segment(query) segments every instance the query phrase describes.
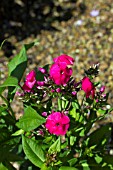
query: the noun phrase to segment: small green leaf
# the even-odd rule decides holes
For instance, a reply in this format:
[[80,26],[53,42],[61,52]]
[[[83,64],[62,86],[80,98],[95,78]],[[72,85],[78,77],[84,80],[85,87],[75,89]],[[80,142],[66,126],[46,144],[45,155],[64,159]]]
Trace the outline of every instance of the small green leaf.
[[36,111],[36,109],[35,111],[32,107],[28,106],[30,107],[26,107],[28,108],[26,109],[24,114],[22,118],[20,118],[19,122],[16,123],[17,126],[22,129],[26,131],[30,131],[38,127],[44,123],[45,123],[46,119],[39,115]]
[[0,84],[0,88],[11,86],[13,86],[20,87],[18,86],[18,82],[17,78],[11,76],[7,78],[1,86]]
[[0,170],[8,170],[1,162],[0,164]]
[[74,136],[70,136],[70,145],[73,146],[76,140],[76,137]]
[[61,170],[78,170],[80,169],[72,167],[66,166],[62,166],[58,169]]
[[40,144],[38,144],[36,140],[31,139],[24,136],[22,136],[22,143],[24,151],[28,159],[36,166],[41,168],[45,160],[45,156]]
[[[88,141],[90,147],[91,146],[93,145],[102,146],[102,142],[106,140],[105,139],[108,139],[105,141],[109,141],[107,140],[110,139],[111,133],[111,125],[109,124],[105,124],[107,125],[102,126],[90,134],[89,139],[89,143]],[[106,144],[106,142],[103,143]]]
[[9,71],[9,75],[11,75],[15,77],[20,81],[20,80],[22,77],[25,70],[27,66],[27,50],[32,47],[35,43],[34,42],[29,44],[24,45],[19,54],[18,54],[9,62],[8,67]]
[[60,136],[50,147],[48,151],[50,154],[54,153],[62,151],[61,150],[61,143]]
[[102,157],[101,157],[98,155],[95,156],[95,160],[99,165],[102,160]]
[[12,134],[12,136],[16,136],[20,135],[24,133],[24,130],[21,129]]

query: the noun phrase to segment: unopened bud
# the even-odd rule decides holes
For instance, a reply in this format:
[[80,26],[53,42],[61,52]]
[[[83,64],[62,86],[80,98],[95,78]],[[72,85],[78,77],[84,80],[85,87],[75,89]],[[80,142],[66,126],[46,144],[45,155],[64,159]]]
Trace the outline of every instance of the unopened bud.
[[102,94],[105,90],[105,86],[102,86],[100,90],[100,91]]
[[45,74],[46,72],[47,71],[43,68],[39,67],[38,69],[41,73]]

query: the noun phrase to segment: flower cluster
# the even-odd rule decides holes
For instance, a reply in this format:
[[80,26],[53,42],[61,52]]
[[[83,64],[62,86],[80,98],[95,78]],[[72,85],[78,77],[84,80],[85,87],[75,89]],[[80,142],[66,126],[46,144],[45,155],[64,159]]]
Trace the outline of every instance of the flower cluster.
[[[84,76],[83,79],[78,82],[76,82],[74,78],[72,76],[72,67],[74,63],[74,59],[67,55],[63,54],[53,59],[54,63],[52,64],[48,73],[46,69],[44,68],[39,67],[38,69],[41,74],[42,74],[43,78],[43,80],[39,80],[37,75],[36,77],[36,73],[33,69],[26,77],[25,82],[22,88],[24,92],[24,96],[30,94],[31,96],[35,95],[35,99],[33,103],[43,101],[48,96],[53,98],[56,97],[60,96],[61,99],[63,96],[67,96],[68,100],[73,97],[73,98],[77,99],[77,95],[79,91],[83,90],[87,98],[91,98],[97,102],[99,101],[99,96],[101,96],[105,89],[105,85],[100,89],[100,95],[98,95],[99,93],[96,93],[96,88],[91,80],[91,78],[87,76]],[[64,111],[59,112],[59,110],[57,111],[52,111],[52,113],[49,109],[49,116],[48,113],[44,111],[42,115],[46,117],[46,122],[44,127],[48,130],[50,134],[60,135],[64,135],[68,132],[69,126],[70,118],[64,113],[69,111],[67,106]],[[89,75],[93,73],[97,74],[98,70],[97,69],[97,65],[93,67],[95,68],[89,68],[91,69],[87,71]],[[34,100],[30,101],[33,102],[33,101]],[[34,97],[29,97],[32,98]]]
[[[3,170],[5,164],[8,169],[12,168],[12,160],[17,161],[17,159],[22,160],[20,166],[26,167],[26,161],[30,160],[30,168],[34,169],[34,165],[42,170],[50,170],[81,169],[93,169],[97,168],[113,169],[113,159],[109,153],[109,142],[111,138],[111,125],[109,122],[103,126],[97,126],[98,122],[103,121],[106,115],[112,111],[113,109],[109,106],[107,101],[108,95],[105,91],[105,86],[100,84],[100,82],[95,82],[95,77],[97,77],[99,72],[99,64],[95,64],[85,71],[83,76],[77,81],[72,68],[74,65],[74,58],[65,54],[63,54],[53,59],[53,64],[31,70],[26,76],[23,83],[22,78],[27,67],[27,57],[25,51],[31,47],[34,43],[23,46],[21,53],[8,63],[9,72],[9,76],[0,87],[0,97],[6,103],[0,106],[1,127],[0,125],[1,139],[0,154],[3,155],[0,166]],[[24,113],[18,120],[14,113],[11,103],[13,101],[15,93],[17,94],[23,103]],[[21,159],[19,155],[24,155],[21,151],[18,152],[20,146],[24,149],[25,157]],[[8,94],[6,98],[3,92],[8,86]],[[23,160],[25,160],[24,164],[23,166]]]

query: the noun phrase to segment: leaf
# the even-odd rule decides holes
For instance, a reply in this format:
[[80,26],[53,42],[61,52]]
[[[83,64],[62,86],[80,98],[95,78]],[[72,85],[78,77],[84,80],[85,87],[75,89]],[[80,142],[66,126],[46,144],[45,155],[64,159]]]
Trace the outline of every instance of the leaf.
[[9,62],[8,67],[9,71],[9,75],[16,77],[19,81],[20,81],[27,66],[27,50],[31,48],[31,47],[35,45],[34,41],[33,43],[28,44],[24,45],[19,54],[18,54]]
[[6,168],[8,168],[8,170],[16,170],[15,166],[14,168],[13,166],[9,161],[5,160],[3,163]]
[[10,139],[10,133],[7,128],[1,128],[0,131],[0,137],[1,135],[0,140],[0,144]]
[[[27,66],[27,50],[33,46],[34,45],[36,44],[34,42],[29,44],[24,45],[19,54],[18,54],[10,61],[8,65],[9,75],[10,76],[16,77],[18,80],[19,83],[21,79]],[[15,93],[14,89],[15,91],[15,88],[9,87],[8,90],[8,97],[10,100],[13,99]]]
[[74,136],[70,136],[70,145],[73,146],[76,140],[76,137]]
[[95,145],[100,146],[102,146],[103,141],[105,145],[107,140],[108,141],[109,138],[110,140],[111,130],[111,125],[109,124],[105,124],[107,125],[102,126],[98,129],[91,133],[89,137],[89,146]]
[[20,87],[18,86],[18,82],[17,78],[11,76],[7,78],[1,86],[0,84],[0,88],[11,86],[13,86]]
[[11,149],[12,151],[12,145],[11,147],[8,143],[8,146],[5,142],[3,145],[0,145],[0,155],[3,155],[1,156],[0,157],[0,162],[9,161],[10,162],[11,161],[15,162],[16,161],[21,161],[24,159],[18,155],[17,154],[10,151]]
[[61,150],[61,145],[60,136],[50,147],[48,151],[50,154],[54,153],[62,151]]
[[20,129],[19,130],[12,134],[12,136],[16,136],[20,135],[24,133],[24,130]]
[[62,166],[58,169],[61,170],[78,170],[80,169],[72,167],[66,166]]
[[36,166],[41,168],[45,160],[44,152],[43,151],[40,145],[41,144],[38,144],[36,140],[30,139],[24,136],[22,136],[22,145],[25,153],[28,159]]
[[108,165],[112,165],[112,169],[113,167],[113,156],[111,155],[107,155],[107,154],[103,156],[103,162],[107,163]]
[[35,111],[32,107],[28,106],[30,107],[26,107],[28,108],[26,109],[24,114],[22,118],[20,118],[19,122],[16,123],[17,126],[21,129],[25,130],[26,131],[30,131],[38,127],[44,123],[45,123],[46,119],[39,115],[36,111],[36,109]]
[[8,170],[1,162],[0,164],[0,170]]
[[0,94],[2,94],[2,92],[6,89],[4,87],[0,87]]

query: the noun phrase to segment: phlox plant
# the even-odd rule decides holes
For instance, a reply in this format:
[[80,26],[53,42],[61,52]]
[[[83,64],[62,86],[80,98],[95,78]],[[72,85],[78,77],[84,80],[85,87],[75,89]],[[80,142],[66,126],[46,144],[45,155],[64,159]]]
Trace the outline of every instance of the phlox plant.
[[[99,73],[99,64],[95,64],[87,70],[85,70],[83,77],[77,83],[76,79],[76,74],[72,68],[75,61],[73,57],[63,54],[53,59],[53,62],[50,66],[49,64],[42,67],[37,67],[32,70],[25,76],[24,72],[27,67],[27,50],[36,44],[34,42],[30,44],[26,45],[25,44],[19,54],[14,57],[8,64],[8,76],[4,83],[0,85],[0,96],[3,102],[0,106],[0,168],[4,170],[14,170],[13,162],[17,162],[20,169],[29,170],[41,169],[42,170],[82,170],[107,169],[105,170],[113,169],[113,156],[109,154],[109,147],[111,136],[111,124],[107,123],[103,125],[99,125],[99,121],[102,121],[112,110],[111,106],[108,110],[107,104],[108,95],[105,91],[105,86],[101,86],[101,82],[95,82],[95,78]],[[15,95],[23,102],[24,112],[22,116],[17,120],[16,115],[11,106],[13,100]],[[4,90],[8,89],[7,96],[4,94]],[[75,76],[75,77],[72,76],[72,72]]]

